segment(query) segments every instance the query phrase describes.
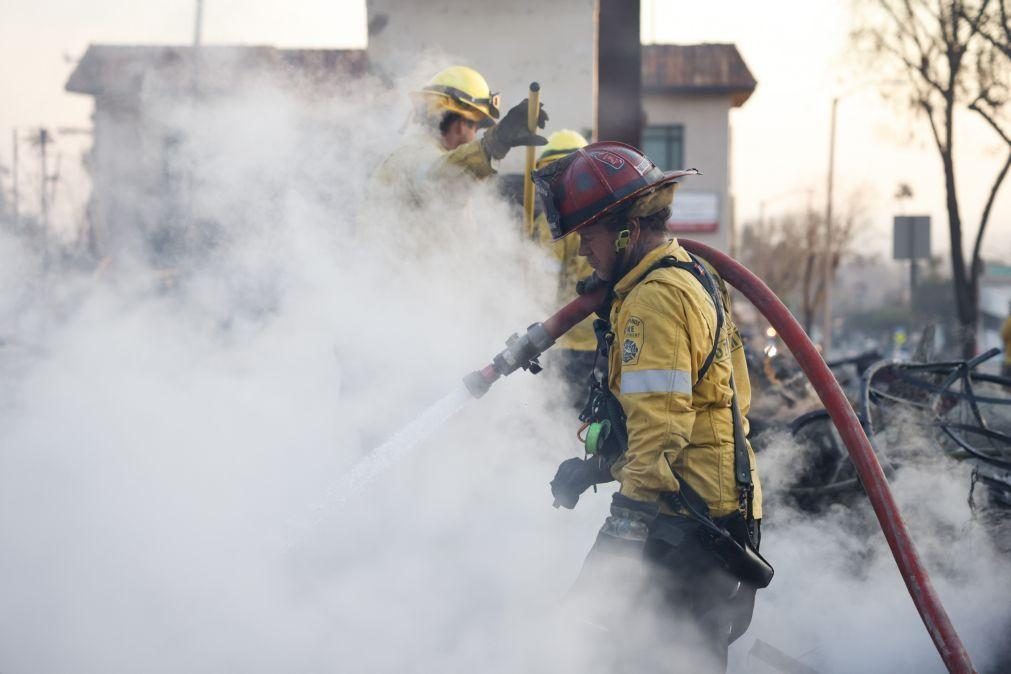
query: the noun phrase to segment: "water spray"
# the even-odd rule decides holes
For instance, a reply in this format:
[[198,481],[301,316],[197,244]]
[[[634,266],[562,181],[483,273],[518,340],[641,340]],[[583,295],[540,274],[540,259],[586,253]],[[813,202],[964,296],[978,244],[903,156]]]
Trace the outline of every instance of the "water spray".
[[507,340],[505,349],[494,357],[489,365],[464,377],[465,390],[461,387],[430,406],[405,427],[360,459],[332,490],[325,503],[317,507],[313,520],[318,522],[332,505],[346,502],[359,493],[383,472],[406,459],[420,444],[461,409],[470,399],[482,397],[496,380],[519,369],[525,369],[535,374],[542,369],[538,361],[539,355],[552,346],[558,338],[603,304],[608,289],[602,283],[563,307],[542,323],[535,323],[521,336],[515,333]]

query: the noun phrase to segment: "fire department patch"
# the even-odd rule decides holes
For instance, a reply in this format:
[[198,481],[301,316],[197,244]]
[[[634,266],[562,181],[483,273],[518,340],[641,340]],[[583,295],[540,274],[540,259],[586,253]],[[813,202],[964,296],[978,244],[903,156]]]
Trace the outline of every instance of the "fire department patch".
[[589,153],[591,157],[600,162],[607,165],[615,170],[620,170],[624,165],[624,159],[618,155],[614,153],[606,151],[596,151]]
[[631,315],[626,322],[623,332],[622,361],[623,364],[633,364],[637,363],[642,349],[644,336],[644,326],[643,321],[639,318]]
[[638,358],[639,348],[633,340],[626,339],[623,345],[622,360],[624,364],[629,364],[635,362]]

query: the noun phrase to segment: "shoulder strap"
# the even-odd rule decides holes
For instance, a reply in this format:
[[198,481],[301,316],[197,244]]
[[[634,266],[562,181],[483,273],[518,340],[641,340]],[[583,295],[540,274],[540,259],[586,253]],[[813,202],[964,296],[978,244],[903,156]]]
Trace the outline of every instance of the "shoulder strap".
[[687,271],[695,277],[707,292],[713,302],[717,317],[717,321],[713,346],[700,369],[696,384],[702,381],[716,356],[725,319],[722,299],[711,276],[697,258],[689,252],[691,262],[684,262],[672,256],[665,256],[649,267],[639,280],[637,284],[646,278],[649,274],[658,269],[672,267]]

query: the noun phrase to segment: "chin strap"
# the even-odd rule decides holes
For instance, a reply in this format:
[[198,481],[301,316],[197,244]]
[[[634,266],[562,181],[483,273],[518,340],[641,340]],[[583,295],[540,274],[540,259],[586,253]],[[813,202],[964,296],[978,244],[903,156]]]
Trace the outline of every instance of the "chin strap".
[[630,241],[630,230],[626,228],[618,232],[615,242],[615,250],[620,256],[627,248]]
[[630,250],[630,231],[627,227],[617,233],[614,245],[615,251],[617,255],[611,275],[612,280],[610,281],[613,291],[613,286],[629,271],[631,267],[628,263],[628,259]]

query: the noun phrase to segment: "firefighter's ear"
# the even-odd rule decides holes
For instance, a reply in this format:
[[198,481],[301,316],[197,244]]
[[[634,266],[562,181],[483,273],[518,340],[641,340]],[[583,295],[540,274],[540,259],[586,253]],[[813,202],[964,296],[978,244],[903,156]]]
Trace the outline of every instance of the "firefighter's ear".
[[627,220],[626,226],[629,232],[629,244],[633,247],[637,244],[641,234],[640,219],[639,217],[629,217]]

